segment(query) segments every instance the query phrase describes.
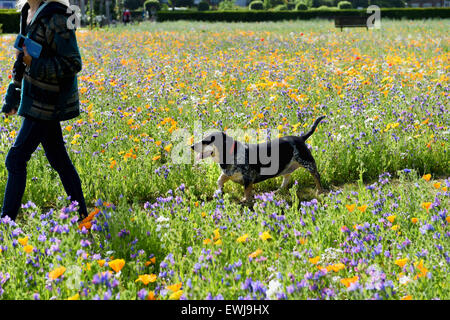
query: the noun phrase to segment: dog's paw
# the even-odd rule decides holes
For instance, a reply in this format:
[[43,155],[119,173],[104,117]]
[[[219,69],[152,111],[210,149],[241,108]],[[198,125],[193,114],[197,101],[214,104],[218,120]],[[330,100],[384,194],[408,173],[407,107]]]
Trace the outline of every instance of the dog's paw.
[[244,197],[241,199],[241,203],[245,204],[249,204],[253,203],[254,199],[253,197]]

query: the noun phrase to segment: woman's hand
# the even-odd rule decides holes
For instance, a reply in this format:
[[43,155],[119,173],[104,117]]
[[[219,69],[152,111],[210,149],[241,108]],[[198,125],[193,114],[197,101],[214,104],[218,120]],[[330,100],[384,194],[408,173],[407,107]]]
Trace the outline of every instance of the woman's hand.
[[17,113],[17,110],[16,109],[12,109],[10,112],[6,113],[5,114],[6,117],[11,116]]
[[27,50],[25,45],[21,48],[23,48],[24,52],[23,62],[28,66],[30,66],[32,61],[32,57],[29,54]]

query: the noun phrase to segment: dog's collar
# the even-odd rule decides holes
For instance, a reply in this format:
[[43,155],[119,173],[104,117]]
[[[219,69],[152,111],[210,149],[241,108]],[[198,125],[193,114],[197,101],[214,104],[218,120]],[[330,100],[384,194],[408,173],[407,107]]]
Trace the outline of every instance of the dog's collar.
[[232,144],[232,145],[229,151],[229,154],[233,154],[234,152],[235,147],[236,143],[236,142],[235,140]]

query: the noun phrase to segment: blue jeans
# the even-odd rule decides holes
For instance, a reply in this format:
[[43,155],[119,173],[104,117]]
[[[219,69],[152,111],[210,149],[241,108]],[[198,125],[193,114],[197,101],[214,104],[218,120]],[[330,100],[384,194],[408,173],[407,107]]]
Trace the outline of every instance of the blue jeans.
[[19,211],[26,184],[27,163],[30,159],[32,154],[41,142],[47,158],[51,166],[56,170],[59,175],[67,195],[71,197],[71,201],[77,201],[79,204],[79,213],[81,218],[87,217],[87,210],[79,176],[68,155],[64,144],[61,127],[59,121],[47,121],[28,118],[24,118],[22,125],[14,143],[7,155],[5,162],[6,167],[8,171],[8,175],[1,217],[8,215],[14,221]]

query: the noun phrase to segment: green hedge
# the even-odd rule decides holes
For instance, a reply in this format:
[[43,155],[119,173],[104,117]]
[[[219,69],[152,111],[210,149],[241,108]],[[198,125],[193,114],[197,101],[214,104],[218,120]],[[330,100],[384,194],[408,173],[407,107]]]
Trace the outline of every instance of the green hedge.
[[14,9],[0,9],[0,23],[2,26],[2,32],[5,33],[19,33],[20,29],[20,12],[18,12]]
[[[188,20],[205,21],[242,22],[294,20],[300,19],[305,20],[317,18],[332,19],[336,16],[363,16],[368,15],[365,10],[350,9],[348,10],[330,10],[324,11],[311,9],[307,11],[215,11],[200,12],[196,11],[160,11],[157,15],[158,21]],[[381,19],[385,18],[398,19],[404,18],[409,19],[446,18],[450,18],[450,8],[387,8],[381,10]]]

